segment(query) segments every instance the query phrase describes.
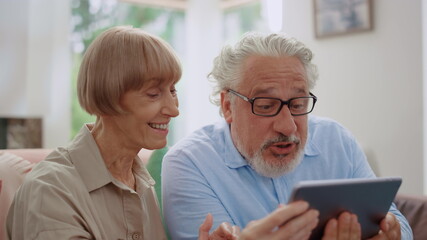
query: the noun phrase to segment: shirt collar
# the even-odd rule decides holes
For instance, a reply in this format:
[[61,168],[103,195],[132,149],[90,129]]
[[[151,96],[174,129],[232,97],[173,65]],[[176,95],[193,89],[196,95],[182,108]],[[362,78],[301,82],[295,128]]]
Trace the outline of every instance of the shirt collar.
[[313,133],[315,129],[314,122],[312,115],[309,115],[308,118],[308,133],[306,145],[304,151],[305,156],[311,157],[312,156],[316,156],[320,154],[320,148],[318,147],[313,139]]
[[[136,178],[138,182],[144,186],[146,188],[151,187],[155,185],[155,181],[151,176],[146,168],[143,164],[142,160],[137,155],[135,158],[134,163],[132,168]],[[139,186],[139,184],[136,185]]]
[[[88,124],[83,126],[69,147],[69,152],[71,160],[75,166],[87,188],[89,192],[104,186],[112,182],[116,184],[116,180],[112,176],[105,165],[105,164],[98,147],[90,131],[90,125]],[[148,187],[154,185],[154,181],[146,170],[138,156],[136,156],[133,167],[132,167],[136,177],[141,179],[140,183],[141,183]]]
[[237,168],[242,167],[248,165],[247,161],[246,161],[240,153],[235,146],[231,137],[230,129],[230,125],[224,120],[220,122],[220,123],[224,132],[224,156],[225,156],[224,160],[226,165],[231,168]]
[[[237,168],[242,167],[248,165],[248,163],[243,157],[240,153],[235,146],[231,137],[230,128],[229,124],[224,120],[219,123],[222,124],[222,128],[224,132],[224,154],[225,158],[224,160],[226,165],[231,168]],[[310,122],[309,125],[309,130],[306,145],[304,149],[304,157],[314,156],[319,155],[320,151],[318,147],[312,140],[310,132]]]
[[312,141],[311,135],[312,134],[308,133],[308,136],[306,144],[304,151],[304,156],[310,157],[315,156],[321,153],[317,145]]

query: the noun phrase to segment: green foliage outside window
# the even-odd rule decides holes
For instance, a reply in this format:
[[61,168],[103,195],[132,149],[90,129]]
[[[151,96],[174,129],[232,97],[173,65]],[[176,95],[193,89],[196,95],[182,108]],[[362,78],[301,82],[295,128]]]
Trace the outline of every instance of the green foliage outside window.
[[96,117],[88,114],[81,108],[78,101],[76,89],[78,72],[83,54],[95,37],[105,30],[113,26],[122,25],[129,25],[135,27],[143,28],[155,23],[160,19],[166,19],[166,21],[161,22],[159,31],[154,33],[167,41],[171,41],[174,20],[179,18],[184,19],[184,13],[179,11],[159,8],[144,7],[140,5],[111,1],[72,0],[72,17],[73,31],[72,36],[73,56],[72,79],[72,125],[71,138],[73,138],[80,129],[84,123],[94,122]]
[[[156,8],[111,0],[72,0],[72,26],[73,30],[72,35],[73,60],[72,75],[72,123],[71,138],[73,138],[80,129],[84,123],[95,122],[96,116],[91,116],[80,107],[77,97],[76,89],[78,72],[83,54],[95,37],[108,28],[119,25],[130,25],[134,27],[138,27],[159,36],[170,43],[175,48],[173,43],[177,34],[175,30],[177,23],[181,23],[185,22],[185,12],[171,9],[161,8]],[[244,32],[258,29],[261,21],[260,8],[259,2],[228,10],[224,12],[224,16],[225,22],[224,26],[226,33],[224,37],[227,39],[235,39],[241,36]],[[227,18],[238,19],[238,29],[228,29]],[[169,137],[173,136],[173,131],[170,132]],[[181,36],[180,39],[186,39]],[[178,34],[186,34],[180,32]]]
[[84,123],[87,123],[94,122],[96,118],[95,116],[92,116],[83,110],[79,104],[77,97],[77,90],[76,92],[77,84],[77,78],[78,70],[81,60],[81,55],[79,54],[74,54],[73,58],[72,81],[72,100],[71,104],[72,110],[72,125],[71,134],[73,138],[78,132]]

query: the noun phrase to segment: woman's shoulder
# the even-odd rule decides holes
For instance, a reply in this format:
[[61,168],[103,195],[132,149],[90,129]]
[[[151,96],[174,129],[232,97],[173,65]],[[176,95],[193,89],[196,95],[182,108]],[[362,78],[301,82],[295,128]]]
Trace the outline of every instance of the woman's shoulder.
[[70,171],[70,168],[73,168],[73,165],[68,154],[67,150],[63,148],[58,148],[50,153],[45,159],[36,164],[30,174],[34,176],[34,177],[39,176],[43,176],[49,173],[54,175],[64,173]]
[[58,148],[52,152],[42,161],[36,164],[33,168],[26,176],[22,185],[22,188],[38,189],[47,188],[51,188],[60,187],[63,191],[74,189],[79,187],[80,177],[69,157],[68,153],[66,149]]

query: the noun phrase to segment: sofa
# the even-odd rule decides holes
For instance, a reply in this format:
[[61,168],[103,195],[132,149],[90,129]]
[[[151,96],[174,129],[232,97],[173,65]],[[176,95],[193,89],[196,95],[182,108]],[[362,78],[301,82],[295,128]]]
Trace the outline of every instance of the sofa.
[[[4,220],[6,216],[14,194],[19,187],[26,173],[30,171],[33,165],[42,160],[52,151],[49,149],[0,149],[0,236],[0,240],[3,240],[4,228]],[[427,196],[420,196],[401,194],[400,193],[395,198],[395,202],[397,207],[407,219],[413,230],[415,240],[423,240],[427,239]],[[154,153],[150,150],[142,149],[138,155],[143,160],[151,174],[157,183],[157,192],[159,200],[161,200],[160,181],[160,174],[162,158],[167,149],[157,150]]]
[[[26,173],[30,172],[34,165],[45,158],[53,150],[49,149],[43,149],[0,149],[0,240],[5,239],[4,225],[8,210],[12,202],[15,193],[24,179]],[[146,164],[151,155],[152,151],[150,150],[142,149],[138,154],[142,161]]]
[[414,240],[427,240],[427,196],[421,196],[402,194],[398,194],[394,201],[397,207],[407,219],[413,231]]

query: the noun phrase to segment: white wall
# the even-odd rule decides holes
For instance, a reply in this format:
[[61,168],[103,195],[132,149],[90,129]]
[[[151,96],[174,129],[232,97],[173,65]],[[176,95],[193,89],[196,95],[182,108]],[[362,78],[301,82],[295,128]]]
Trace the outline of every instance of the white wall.
[[318,96],[319,101],[314,114],[330,117],[338,121],[351,130],[366,151],[369,158],[377,163],[380,176],[402,176],[404,181],[399,192],[418,194],[423,193],[423,90],[422,57],[422,17],[421,10],[422,0],[403,1],[399,0],[373,0],[374,31],[321,39],[314,38],[313,21],[313,1],[307,1],[284,0],[284,23],[283,31],[307,44],[315,54],[314,61],[319,67],[320,78],[314,93]]
[[39,117],[43,119],[43,146],[47,148],[53,148],[60,145],[64,145],[68,142],[70,134],[71,118],[70,96],[71,92],[70,87],[71,82],[70,77],[71,62],[69,47],[70,21],[71,9],[69,0],[58,1],[54,0],[18,0],[14,1],[0,0],[0,113],[0,117],[7,118],[26,118]]
[[180,114],[176,119],[176,127],[174,128],[175,142],[203,126],[216,121],[220,119],[219,111],[217,107],[210,103],[209,98],[212,88],[207,80],[207,76],[211,69],[213,59],[219,52],[222,42],[222,23],[222,13],[219,0],[188,0],[187,5],[185,21],[185,44],[186,50],[183,59],[183,76],[179,85],[178,94],[180,101]]
[[[423,56],[423,63],[427,62],[427,47],[425,47],[425,46],[427,42],[427,1],[423,0],[425,1],[422,1],[422,28]],[[426,142],[427,136],[427,121],[423,121],[423,127],[424,139],[423,143],[424,155],[424,193],[427,194],[427,140]],[[423,110],[423,119],[427,119],[427,68],[426,64],[421,64],[423,65],[423,101],[424,105]]]
[[28,27],[29,19],[29,6],[26,5],[22,6],[11,1],[0,1],[0,87],[0,99],[1,103],[0,108],[0,115],[3,117],[14,116],[18,116],[27,111],[26,90],[27,77],[25,69],[27,68],[27,63],[29,35]]

